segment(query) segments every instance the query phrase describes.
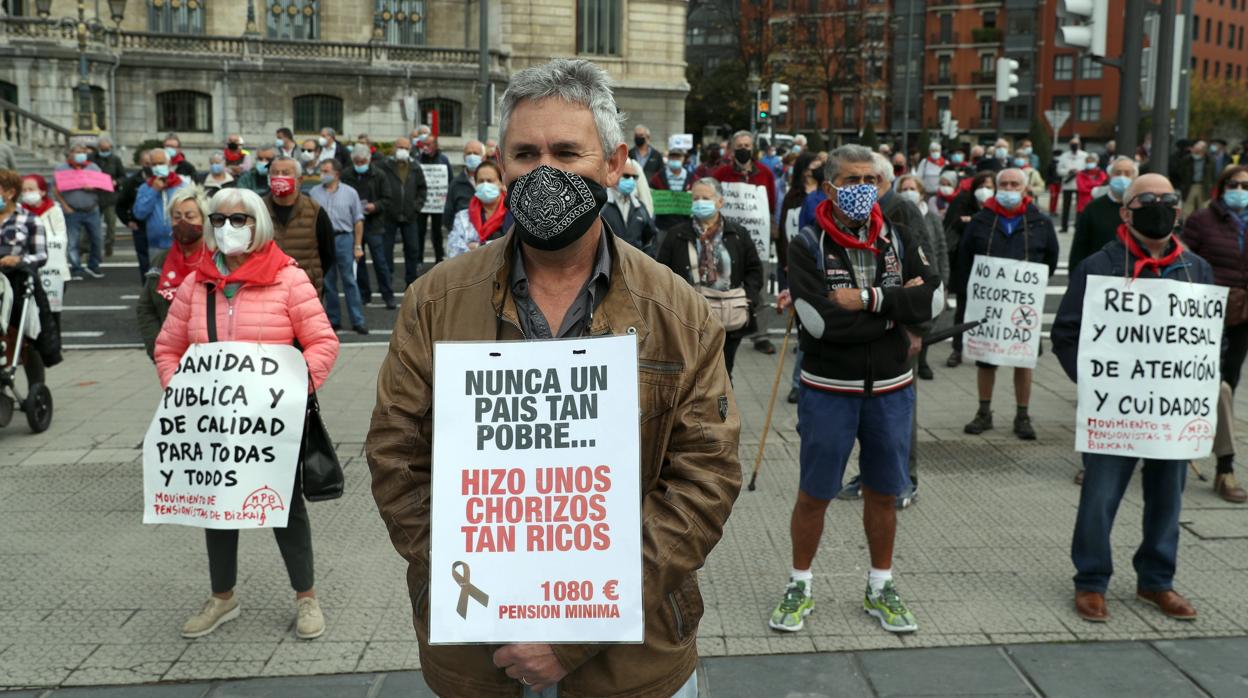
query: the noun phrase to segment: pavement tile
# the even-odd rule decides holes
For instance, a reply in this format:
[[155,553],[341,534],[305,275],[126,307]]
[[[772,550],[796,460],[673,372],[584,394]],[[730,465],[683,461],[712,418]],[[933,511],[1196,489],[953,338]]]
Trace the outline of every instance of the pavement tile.
[[728,658],[703,659],[699,672],[699,681],[702,686],[704,698],[717,698],[731,696],[785,696],[793,698],[857,697],[869,694],[868,684],[851,656],[844,654],[819,654],[794,657],[763,657],[744,662]]
[[183,659],[173,665],[163,678],[166,681],[210,681],[236,679],[243,679],[261,675],[265,665],[266,661],[225,661],[221,662],[207,661],[199,661]]
[[864,652],[858,655],[862,668],[875,693],[882,698],[895,696],[1029,696],[1033,695],[997,647],[955,649],[943,648],[895,651]]
[[[159,685],[130,685],[122,687],[113,687],[67,688],[56,690],[47,698],[205,698],[212,688],[208,685],[189,685],[161,684]],[[4,694],[5,698],[10,698],[9,694]]]
[[373,694],[371,698],[435,698],[435,694],[425,683],[419,672],[406,671],[388,673],[383,676],[379,689]]
[[327,630],[326,635],[316,640],[308,641],[290,640],[279,645],[261,673],[266,676],[275,676],[317,674],[340,674],[354,671],[363,655],[367,642],[341,642],[331,641]]
[[1204,691],[1217,698],[1228,698],[1248,695],[1248,668],[1245,668],[1243,659],[1248,649],[1248,638],[1239,637],[1222,639],[1162,640],[1153,642],[1153,647],[1168,659],[1190,678],[1196,681]]
[[413,640],[404,642],[369,642],[358,662],[355,672],[369,672],[407,670],[416,670],[420,669],[419,647],[417,642]]
[[1172,664],[1161,660],[1157,652],[1144,643],[1101,643],[1062,645],[1011,645],[1005,649],[1032,683],[1048,698],[1058,698],[1082,696],[1165,696],[1169,698],[1195,697],[1203,695]]
[[380,677],[373,675],[338,675],[277,679],[254,679],[242,681],[232,681],[219,684],[213,689],[207,698],[284,698],[295,696],[302,698],[364,698],[370,695],[370,691]]

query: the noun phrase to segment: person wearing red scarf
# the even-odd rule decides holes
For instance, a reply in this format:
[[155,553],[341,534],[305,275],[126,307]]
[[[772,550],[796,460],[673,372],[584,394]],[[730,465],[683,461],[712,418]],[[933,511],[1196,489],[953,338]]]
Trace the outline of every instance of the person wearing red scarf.
[[845,466],[856,442],[859,447],[861,492],[870,563],[863,606],[888,632],[903,633],[917,631],[917,622],[899,596],[892,577],[893,550],[897,523],[897,496],[910,489],[909,454],[914,403],[911,337],[906,328],[928,322],[943,297],[942,281],[921,246],[920,235],[910,235],[890,224],[878,203],[880,178],[870,149],[852,144],[830,152],[822,187],[827,199],[815,209],[815,225],[802,228],[788,246],[788,278],[796,316],[800,319],[801,383],[798,400],[800,484],[792,515],[792,564],[788,586],[768,622],[771,629],[797,633],[814,606],[812,565],[822,534],[826,507],[842,488]]
[[500,167],[493,160],[485,160],[479,165],[475,175],[475,193],[467,208],[456,213],[447,242],[447,258],[456,257],[502,237],[506,232],[502,227],[507,214],[506,203],[506,194],[501,188],[502,179]]
[[[1145,174],[1134,181],[1124,194],[1117,237],[1074,268],[1051,331],[1052,348],[1069,378],[1078,383],[1080,332],[1092,332],[1096,318],[1083,316],[1088,276],[1105,276],[1132,279],[1165,279],[1213,286],[1215,282],[1211,266],[1203,259],[1187,250],[1173,234],[1181,202],[1168,178],[1158,174]],[[1074,605],[1077,616],[1094,623],[1110,620],[1105,597],[1113,568],[1111,534],[1116,512],[1137,466],[1139,458],[1099,453],[1083,453],[1084,474],[1070,555],[1076,569]],[[1137,599],[1158,608],[1167,617],[1182,620],[1196,619],[1196,609],[1173,588],[1180,535],[1179,528],[1187,460],[1145,459],[1141,472],[1143,499],[1143,539],[1134,557]],[[1140,385],[1141,395],[1149,388]],[[1185,350],[1175,347],[1176,355]]]
[[[1006,168],[996,174],[996,194],[984,202],[982,208],[966,226],[962,239],[959,243],[956,288],[965,296],[975,257],[979,255],[1042,263],[1048,267],[1050,276],[1056,271],[1060,247],[1052,221],[1037,209],[1026,189],[1027,176],[1020,168]],[[991,407],[997,366],[986,362],[976,361],[979,408],[973,418],[963,429],[966,434],[979,434],[994,428]],[[1015,367],[1013,372],[1016,412],[1013,422],[1013,434],[1021,440],[1033,440],[1037,437],[1029,415],[1029,405],[1034,368]]]
[[49,188],[45,178],[36,174],[23,176],[20,198],[21,205],[25,210],[38,217],[43,226],[49,258],[40,271],[43,277],[51,312],[59,314],[62,310],[64,294],[64,284],[71,276],[66,252],[68,239],[65,216],[62,209],[49,195]]
[[153,357],[156,339],[167,316],[169,308],[182,284],[190,273],[197,270],[203,259],[208,256],[203,240],[208,202],[202,190],[194,187],[184,187],[173,194],[169,202],[172,244],[167,250],[160,250],[153,258],[144,278],[144,288],[136,307],[140,332],[149,357]]

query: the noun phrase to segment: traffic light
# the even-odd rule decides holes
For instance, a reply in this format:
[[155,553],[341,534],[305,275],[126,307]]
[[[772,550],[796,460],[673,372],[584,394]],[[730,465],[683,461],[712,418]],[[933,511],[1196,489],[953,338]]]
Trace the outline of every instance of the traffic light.
[[1019,92],[1015,85],[1020,81],[1017,72],[1021,64],[1016,60],[1004,57],[999,57],[996,63],[996,77],[995,100],[999,102],[1006,102],[1018,96]]
[[1105,57],[1107,48],[1108,10],[1109,0],[1059,0],[1058,15],[1059,20],[1066,20],[1078,23],[1062,24],[1057,28],[1057,46],[1085,50],[1095,56]]
[[779,116],[786,114],[789,110],[788,106],[789,96],[789,86],[784,83],[772,83],[770,89],[770,104],[772,108],[772,115]]
[[941,136],[949,140],[956,140],[960,133],[959,129],[958,120],[952,118],[952,113],[948,110],[941,110],[939,114],[940,127],[939,132]]
[[763,99],[759,101],[758,114],[759,120],[766,120],[770,114],[770,105],[769,100]]

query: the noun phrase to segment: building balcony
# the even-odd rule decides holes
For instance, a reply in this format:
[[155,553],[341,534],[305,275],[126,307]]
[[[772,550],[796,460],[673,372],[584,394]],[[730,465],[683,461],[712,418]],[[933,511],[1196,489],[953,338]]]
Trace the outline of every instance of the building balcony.
[[972,73],[972,83],[976,85],[995,85],[996,77],[995,71],[977,71]]
[[[357,64],[363,66],[401,63],[475,70],[480,52],[474,49],[427,47],[367,42],[302,41],[271,39],[258,35],[226,36],[141,32],[99,28],[89,33],[88,51],[104,51],[147,60],[158,56],[210,60],[218,64],[224,59],[258,62],[276,60]],[[77,53],[76,28],[50,20],[15,17],[0,17],[0,45],[19,50],[24,46],[38,46],[37,55],[46,56],[45,47],[49,44]],[[509,54],[491,50],[491,72],[506,74],[510,72]]]
[[954,76],[948,75],[941,76],[937,75],[938,76],[928,76],[925,83],[930,86],[951,86],[956,83]]
[[958,32],[954,32],[944,33],[939,32],[929,35],[927,46],[939,46],[954,45],[959,42],[959,36]]
[[971,34],[972,42],[977,44],[986,43],[999,43],[1003,35],[1001,29],[994,27],[981,27],[972,30]]

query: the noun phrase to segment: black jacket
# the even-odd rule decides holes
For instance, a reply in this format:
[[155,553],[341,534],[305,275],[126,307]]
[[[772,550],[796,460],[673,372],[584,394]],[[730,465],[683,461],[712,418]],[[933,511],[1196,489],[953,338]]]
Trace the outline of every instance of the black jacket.
[[385,214],[385,220],[388,224],[396,222],[415,222],[425,203],[427,192],[427,187],[421,164],[417,161],[408,161],[409,174],[405,182],[399,178],[398,164],[393,158],[389,158],[377,166],[377,171],[385,177],[391,197],[391,204]]
[[[727,335],[731,338],[744,337],[757,332],[757,322],[754,312],[759,306],[764,281],[763,268],[750,234],[740,225],[721,218],[724,228],[723,242],[731,260],[730,288],[744,288],[750,304],[750,318],[746,326]],[[687,219],[667,231],[656,257],[657,261],[665,265],[688,283],[693,284],[690,254],[690,245],[695,244],[697,236],[691,220]]]
[[443,216],[443,227],[447,232],[452,228],[455,215],[460,211],[467,209],[470,202],[475,194],[475,186],[469,178],[466,169],[452,179],[449,185],[447,198]]
[[[809,387],[840,393],[870,395],[904,388],[914,380],[908,355],[910,340],[902,325],[919,325],[934,317],[933,297],[941,282],[936,268],[920,252],[919,238],[887,222],[876,243],[878,254],[875,278],[865,283],[855,278],[849,255],[818,227],[806,227],[789,243],[788,278],[800,326],[799,341],[803,356],[801,366],[803,383]],[[829,299],[829,293],[839,288],[869,288],[868,310],[843,310]],[[919,276],[925,283],[907,289],[903,284]],[[820,270],[819,255],[825,260]]]
[[[1060,304],[1051,332],[1051,340],[1054,352],[1069,378],[1077,382],[1078,351],[1084,301],[1088,276],[1096,275],[1125,277],[1129,272],[1126,267],[1128,253],[1122,241],[1115,239],[1099,251],[1086,258],[1078,268],[1071,270],[1067,289]],[[1203,258],[1185,250],[1177,263],[1163,269],[1159,275],[1145,269],[1140,278],[1163,278],[1207,284],[1214,284],[1213,270]],[[1136,258],[1131,257],[1132,267]]]
[[370,165],[369,170],[363,174],[357,173],[353,167],[342,174],[342,182],[355,189],[361,201],[362,208],[367,202],[376,205],[373,213],[365,213],[364,230],[369,233],[375,233],[380,232],[385,220],[385,214],[391,204],[390,184],[386,176],[380,173],[375,165]]
[[617,237],[652,256],[655,252],[655,243],[658,233],[658,229],[653,218],[645,207],[639,203],[632,204],[626,222],[619,207],[612,201],[603,206],[601,217],[606,220]]
[[136,222],[141,230],[145,227],[144,221],[135,219],[130,212],[136,201],[138,191],[145,182],[148,175],[141,169],[128,177],[122,186],[115,207],[115,212],[119,220],[124,224],[128,225],[132,222]]
[[981,209],[966,226],[958,251],[958,263],[954,269],[955,286],[959,294],[965,293],[974,256],[981,255],[1041,263],[1047,266],[1051,275],[1056,271],[1059,254],[1059,244],[1051,219],[1036,208],[1034,204],[1028,204],[1023,221],[1013,235],[1007,236],[1002,228],[997,225],[997,214],[989,209]]
[[99,192],[99,205],[103,207],[114,206],[118,201],[120,194],[120,190],[127,177],[124,165],[120,158],[115,153],[105,157],[96,153],[91,160],[113,180],[114,192]]
[[1116,231],[1122,222],[1120,216],[1121,203],[1113,200],[1106,194],[1093,200],[1077,215],[1075,233],[1070,245],[1068,269],[1073,271],[1081,261],[1102,248],[1116,237]]
[[645,177],[648,181],[657,173],[663,170],[665,159],[665,155],[659,152],[657,148],[650,143],[648,156],[644,160],[638,156],[637,147],[629,149],[629,158],[637,161],[642,167]]
[[[900,196],[892,188],[878,199],[881,210],[887,220],[903,231],[912,234],[915,238],[914,242],[922,249],[929,262],[934,258],[934,253],[925,236],[926,223],[918,207]],[[932,322],[926,322],[912,326],[925,336],[932,328]],[[948,292],[943,288],[940,296],[942,300]]]

